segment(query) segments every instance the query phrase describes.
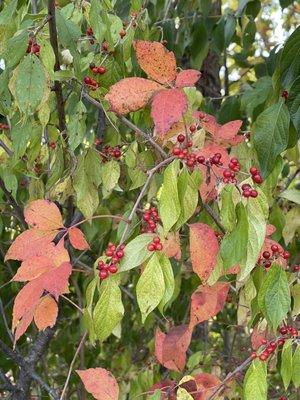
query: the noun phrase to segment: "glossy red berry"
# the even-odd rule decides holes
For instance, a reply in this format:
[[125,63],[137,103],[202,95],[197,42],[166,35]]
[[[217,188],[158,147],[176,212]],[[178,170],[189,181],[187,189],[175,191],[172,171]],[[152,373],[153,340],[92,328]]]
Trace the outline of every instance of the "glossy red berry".
[[271,266],[271,261],[266,261],[264,265],[266,269],[270,268]]
[[205,157],[203,156],[198,156],[197,158],[197,162],[201,164],[204,164],[205,162]]
[[231,171],[229,170],[224,170],[223,173],[223,177],[226,178],[230,178],[231,176]]
[[257,357],[257,353],[256,352],[252,352],[250,356],[251,358],[252,359],[258,358]]
[[163,245],[161,243],[157,243],[156,245],[155,243],[155,250],[160,251],[163,249]]
[[152,243],[150,243],[147,247],[147,249],[151,252],[155,251],[156,249],[155,245]]
[[290,253],[288,251],[284,251],[282,255],[282,256],[284,259],[288,259],[290,257]]
[[273,244],[271,247],[272,252],[274,253],[278,252],[279,248],[277,245]]
[[261,355],[260,353],[259,359],[262,361],[266,361],[268,358],[268,354],[264,353],[262,353]]
[[243,191],[243,197],[247,198],[251,197],[251,190],[249,189],[247,189]]
[[230,163],[234,166],[238,165],[239,163],[238,159],[234,157],[235,158],[231,158],[230,161]]
[[110,273],[115,274],[118,270],[117,266],[115,264],[111,264],[108,269]]
[[280,334],[285,335],[288,333],[288,329],[284,326],[282,328],[281,326],[279,330]]
[[109,46],[108,42],[103,42],[102,45],[102,50],[104,51],[108,51],[109,47]]
[[97,68],[97,72],[102,75],[103,74],[106,72],[106,68],[102,66],[100,66]]
[[293,272],[298,272],[300,269],[300,265],[294,265],[293,268]]
[[106,256],[108,257],[112,257],[114,253],[114,251],[112,249],[108,248],[105,252]]
[[124,257],[124,251],[123,250],[119,250],[116,252],[116,256],[120,259]]
[[107,270],[102,269],[101,271],[100,269],[99,276],[101,280],[103,280],[107,278],[109,273],[108,272]]
[[264,181],[263,180],[261,176],[262,175],[257,174],[255,175],[253,175],[252,178],[255,183],[260,184]]
[[251,189],[251,185],[247,184],[243,184],[241,188],[242,188],[243,191],[250,189]]
[[265,345],[265,343],[266,345],[268,341],[266,339],[262,339],[261,342],[261,344]]
[[252,191],[251,189],[251,197],[256,198],[258,196],[258,192],[257,191],[253,189]]
[[159,238],[158,236],[153,238],[153,243],[157,244],[161,242],[160,236]]
[[249,171],[251,175],[254,175],[252,176],[259,174],[259,172],[257,168],[253,167],[251,167]]
[[184,142],[186,138],[185,139],[185,135],[181,134],[180,133],[177,137],[177,141],[180,143],[183,143]]
[[289,399],[285,396],[280,396],[278,400],[287,400]]
[[178,147],[174,147],[172,151],[173,155],[178,156],[181,154],[181,149]]
[[262,258],[269,259],[270,257],[270,253],[268,251],[264,251],[262,255],[264,257]]
[[283,90],[281,94],[281,98],[282,96],[286,101],[288,99],[289,95],[288,91],[287,90]]
[[278,346],[282,346],[285,342],[285,339],[282,338],[278,340]]
[[195,132],[197,128],[195,124],[191,124],[193,125],[190,125],[189,129],[191,133]]
[[119,33],[119,35],[122,39],[123,38],[126,36],[126,31],[125,30],[121,30]]

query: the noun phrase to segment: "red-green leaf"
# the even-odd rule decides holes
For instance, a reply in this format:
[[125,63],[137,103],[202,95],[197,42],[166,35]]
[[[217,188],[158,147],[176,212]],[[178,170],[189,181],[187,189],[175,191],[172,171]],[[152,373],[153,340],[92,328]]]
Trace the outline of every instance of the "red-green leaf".
[[110,372],[105,369],[97,367],[99,368],[92,368],[84,370],[76,370],[83,383],[86,390],[97,400],[118,400],[119,393],[119,389],[118,384],[114,376]]

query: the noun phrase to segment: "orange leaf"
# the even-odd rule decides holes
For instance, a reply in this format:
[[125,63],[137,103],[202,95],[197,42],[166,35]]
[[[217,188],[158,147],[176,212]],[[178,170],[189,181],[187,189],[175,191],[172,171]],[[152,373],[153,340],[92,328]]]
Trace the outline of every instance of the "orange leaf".
[[141,68],[148,76],[150,78],[162,84],[172,83],[175,79],[177,74],[176,69],[176,60],[173,52],[168,51],[161,43],[157,42],[141,41],[139,40],[134,42],[134,46],[136,53],[137,60]]
[[126,114],[130,112],[139,110],[147,104],[152,97],[154,93],[161,89],[163,87],[155,82],[142,78],[133,77],[123,79],[111,86],[109,92],[105,95],[105,99],[110,103],[110,109],[114,112],[121,114]]
[[40,229],[46,231],[51,230],[55,230],[59,229],[63,227],[62,217],[60,212],[56,204],[47,200],[35,200],[30,203],[24,210],[24,215],[25,219],[29,226],[36,229]]
[[181,252],[180,241],[179,232],[169,232],[167,237],[163,243],[163,253],[169,258],[173,257],[177,260],[180,260],[181,256]]
[[22,262],[22,263],[12,280],[22,282],[26,281],[30,281],[38,277],[42,274],[54,268],[53,263],[48,257],[42,256],[36,256]]
[[76,227],[72,228],[71,227],[68,231],[70,242],[73,247],[79,250],[85,250],[90,248],[88,244],[82,231]]
[[230,285],[226,282],[216,282],[212,287],[204,286],[199,286],[196,291],[192,295],[191,299],[190,322],[190,330],[196,325],[213,317],[219,313],[222,309],[226,300]]
[[165,134],[171,127],[175,123],[180,119],[187,109],[187,99],[185,94],[182,90],[174,88],[176,89],[166,89],[162,90],[155,95],[152,102],[151,115],[154,121],[155,127],[158,134]]
[[48,291],[50,293],[57,299],[61,294],[66,293],[68,285],[68,281],[70,274],[71,276],[72,268],[71,263],[65,262],[59,267],[55,268],[55,269],[45,273],[34,281],[39,281],[44,290]]
[[179,88],[183,87],[187,87],[194,86],[196,82],[200,79],[202,73],[197,70],[192,69],[188,69],[179,72],[176,78],[175,85],[175,86]]
[[105,369],[101,368],[91,368],[86,370],[76,370],[83,383],[86,390],[97,400],[118,400],[119,393],[119,389],[118,384],[114,376],[110,372]]
[[[195,381],[197,386],[197,394],[195,394],[194,399],[197,400],[209,400],[209,399],[213,392],[216,388],[221,382],[217,377],[211,374],[207,373],[201,373],[194,376]],[[217,399],[220,399],[219,395]]]
[[36,307],[32,307],[31,309],[26,312],[18,323],[14,334],[14,347],[18,340],[26,331],[33,319],[34,309]]
[[171,328],[167,334],[162,333],[159,328],[156,330],[155,341],[155,354],[157,359],[162,365],[171,370],[177,371],[181,371],[184,367],[186,362],[186,352],[189,346],[191,339],[191,332],[187,325],[179,325]]
[[58,312],[58,307],[56,301],[49,295],[45,295],[47,296],[42,297],[40,301],[36,307],[34,313],[34,320],[37,327],[40,331],[45,329],[48,327],[52,327],[55,323],[57,318]]
[[196,223],[190,225],[190,252],[192,264],[193,271],[200,277],[203,282],[206,282],[209,277],[214,269],[216,265],[217,261],[217,255],[219,251],[219,244],[214,231],[211,227],[203,223]]
[[22,261],[26,260],[33,257],[38,256],[44,255],[45,248],[48,248],[50,243],[54,239],[58,232],[59,231],[46,231],[35,229],[31,229],[23,232],[16,238],[8,250],[5,257],[5,261],[11,259]]

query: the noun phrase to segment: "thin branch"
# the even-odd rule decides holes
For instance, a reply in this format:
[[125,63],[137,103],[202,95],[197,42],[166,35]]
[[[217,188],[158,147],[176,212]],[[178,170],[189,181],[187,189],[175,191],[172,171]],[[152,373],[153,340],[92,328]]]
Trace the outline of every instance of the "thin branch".
[[[54,71],[60,71],[59,53],[58,44],[56,23],[55,12],[55,0],[48,0],[48,6],[49,26],[50,42],[55,56],[55,60]],[[57,107],[59,122],[59,126],[60,132],[64,132],[66,128],[65,113],[61,82],[55,80],[54,85],[54,90],[56,95]],[[62,137],[66,138],[66,133],[64,133]]]
[[10,158],[13,154],[13,153],[1,139],[0,140],[0,147],[2,147],[8,155]]
[[122,234],[122,236],[120,240],[120,244],[121,244],[126,240],[126,236],[129,229],[130,223],[131,223],[139,205],[148,187],[155,172],[167,164],[168,164],[176,158],[175,156],[171,156],[158,164],[150,170],[147,173],[148,176],[145,183],[144,184],[134,205],[128,218],[129,224],[127,224]]
[[220,229],[222,233],[226,233],[226,231],[225,227],[224,227],[219,219],[218,215],[215,212],[209,205],[203,202],[201,198],[200,197],[201,204],[205,210],[211,217],[219,228]]
[[45,27],[43,26],[46,26],[49,21],[50,21],[51,17],[50,15],[47,15],[41,25],[38,26],[31,34],[32,37],[36,37],[39,32]]
[[4,182],[1,177],[0,180],[0,187],[4,193],[5,196],[7,200],[8,201],[15,211],[16,215],[22,226],[25,230],[27,227],[27,225],[25,219],[23,215],[23,212],[21,208],[16,201],[9,190],[6,187]]
[[3,318],[5,328],[10,339],[13,344],[14,342],[14,341],[12,333],[10,329],[7,321],[6,316],[3,305],[2,299],[0,297],[0,312]]
[[6,390],[12,392],[14,392],[16,390],[15,386],[11,383],[10,379],[1,371],[0,372],[0,380],[4,381],[3,382],[3,385],[0,385],[0,389],[5,391]]
[[[146,139],[161,155],[163,158],[167,158],[168,154],[162,149],[160,145],[156,143],[154,139],[148,134],[139,128],[125,117],[124,116],[120,114],[116,114],[120,121],[131,129],[135,131],[135,133],[140,135]],[[96,100],[87,93],[83,91],[82,96],[82,97],[99,109],[103,109],[101,103]]]
[[74,364],[79,353],[85,341],[87,336],[87,332],[85,332],[77,348],[70,365],[68,372],[67,378],[65,382],[64,387],[59,400],[63,400],[64,397],[67,389],[72,372]]
[[70,299],[67,297],[63,295],[60,296],[63,298],[71,304],[76,308],[83,314],[83,309],[82,309],[75,303]]

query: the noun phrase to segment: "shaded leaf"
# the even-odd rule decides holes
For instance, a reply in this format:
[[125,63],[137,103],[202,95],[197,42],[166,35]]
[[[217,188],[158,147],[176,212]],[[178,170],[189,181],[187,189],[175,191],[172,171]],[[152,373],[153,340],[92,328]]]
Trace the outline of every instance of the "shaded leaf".
[[147,250],[147,246],[152,242],[154,235],[149,233],[147,234],[142,234],[133,239],[132,241],[127,244],[124,250],[124,256],[121,260],[120,265],[120,272],[129,270],[141,265],[145,261],[153,254]]
[[284,385],[286,391],[291,381],[293,373],[293,366],[292,347],[292,343],[291,339],[290,339],[285,342],[282,350],[281,359],[281,367],[280,372],[281,370],[281,375]]
[[243,386],[244,398],[246,400],[254,400],[252,399],[261,400],[267,400],[267,381],[266,364],[258,360],[254,360],[248,369],[244,379],[244,388]]
[[42,297],[42,298],[36,307],[34,313],[34,321],[39,331],[44,330],[48,327],[52,327],[55,323],[57,318],[58,312],[58,307],[56,301],[50,296],[49,295]]

